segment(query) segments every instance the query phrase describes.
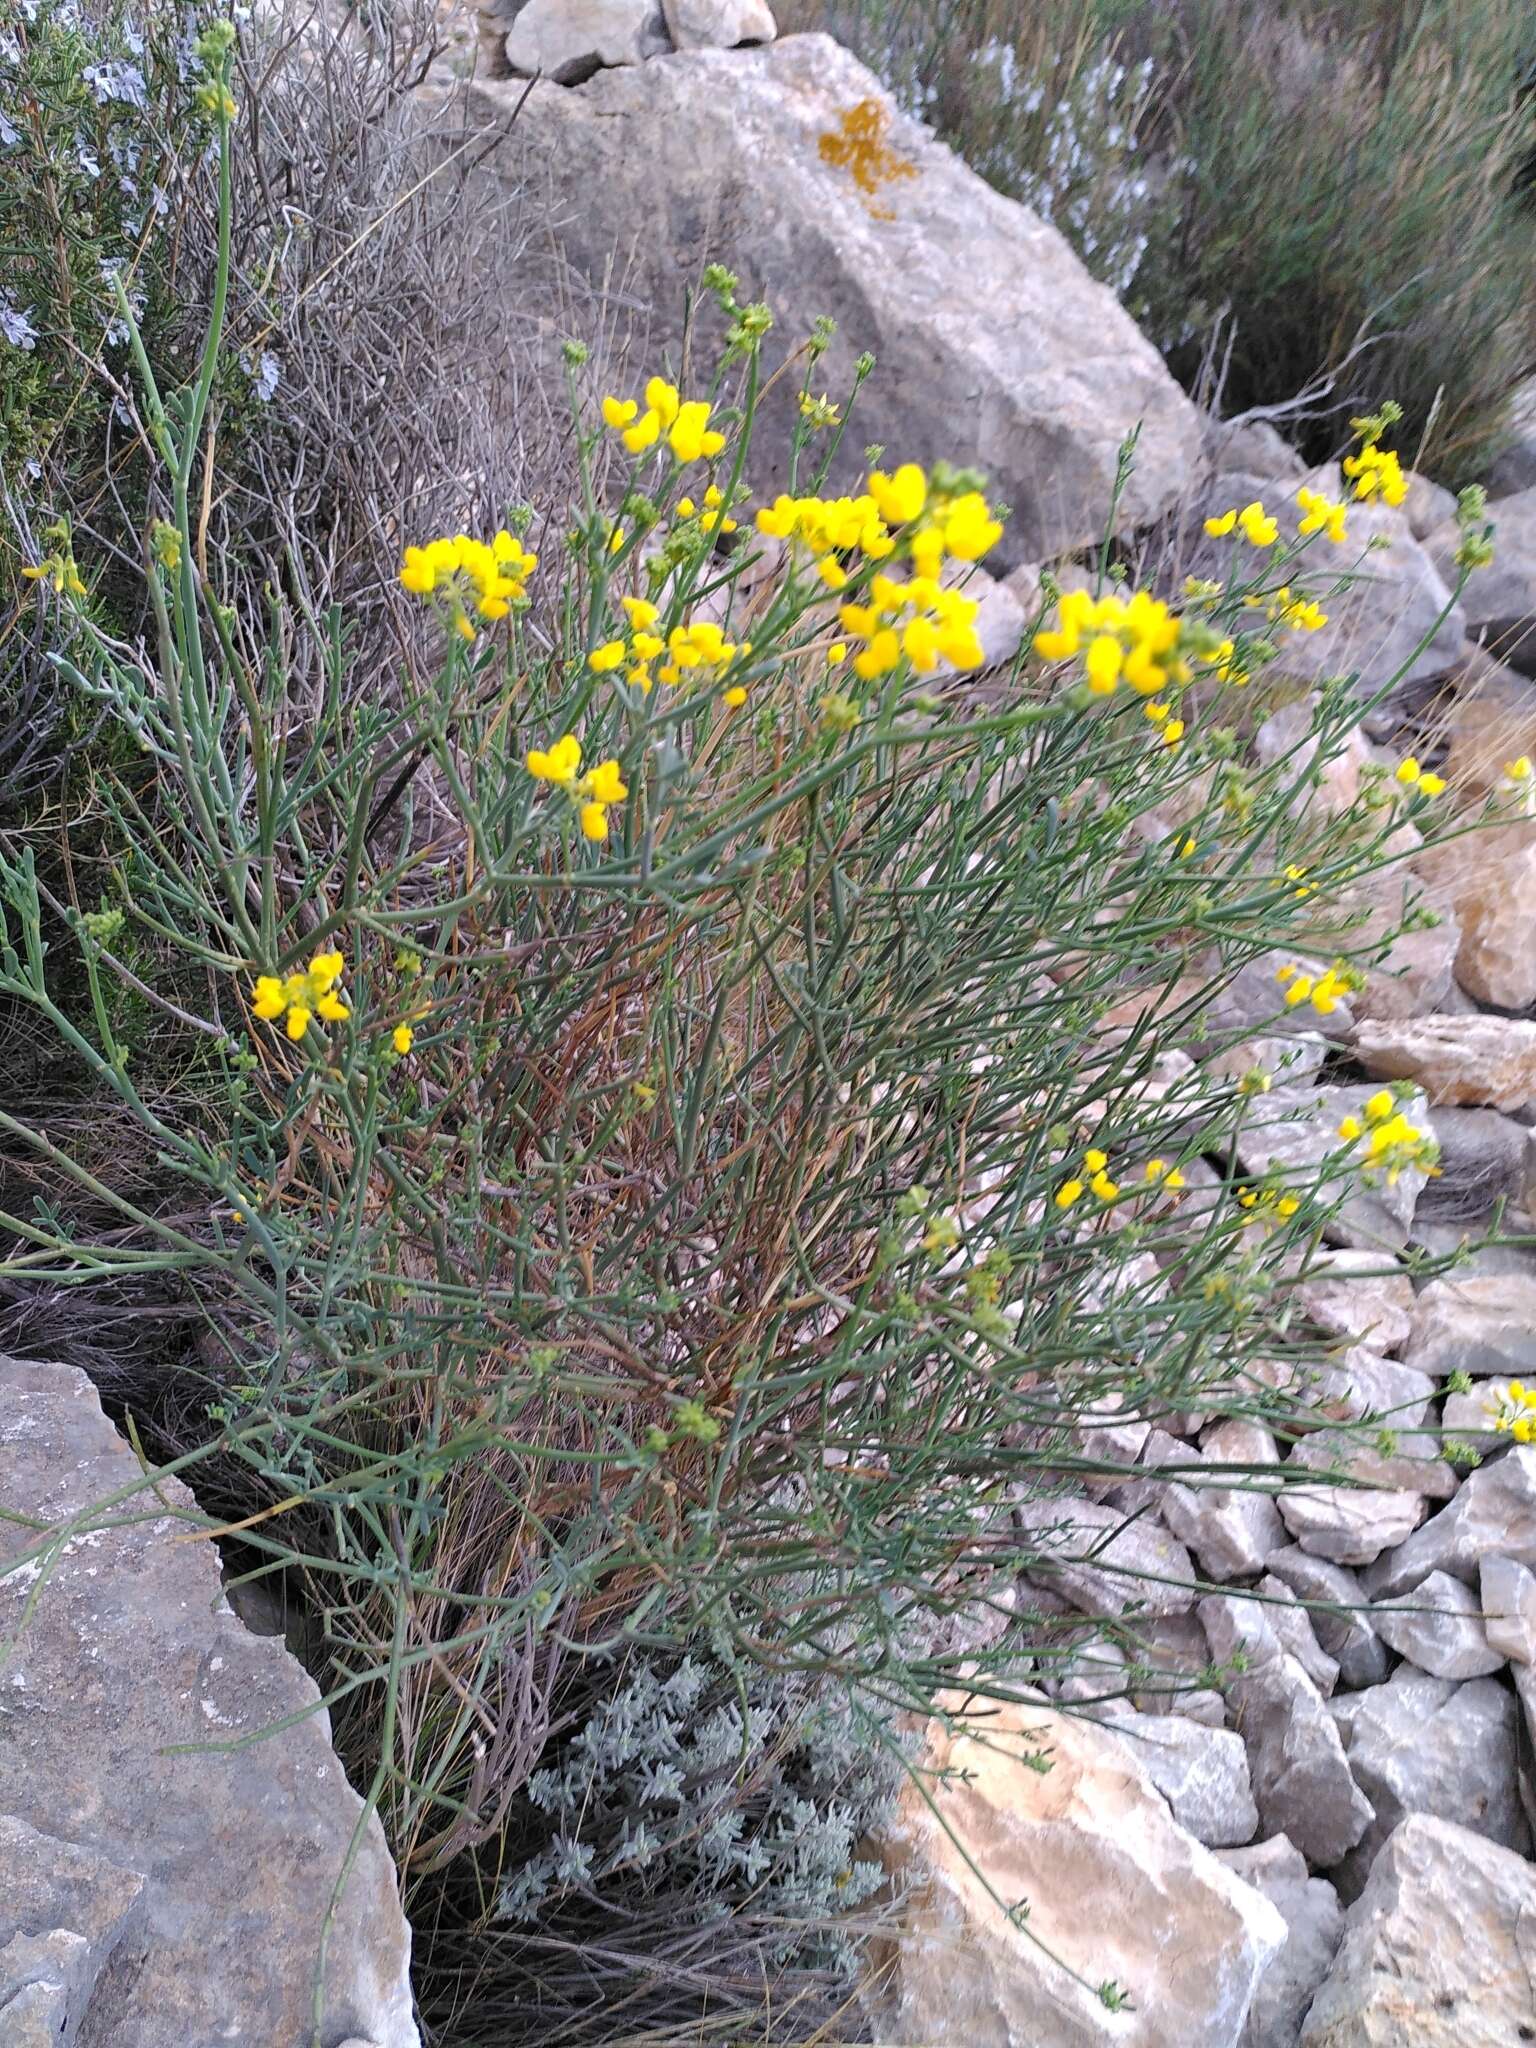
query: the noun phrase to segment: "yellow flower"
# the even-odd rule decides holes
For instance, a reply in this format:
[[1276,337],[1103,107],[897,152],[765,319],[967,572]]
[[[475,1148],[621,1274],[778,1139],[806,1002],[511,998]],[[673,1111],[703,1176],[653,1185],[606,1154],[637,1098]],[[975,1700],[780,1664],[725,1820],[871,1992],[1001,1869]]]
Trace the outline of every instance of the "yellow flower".
[[1177,1191],[1186,1187],[1186,1178],[1178,1168],[1172,1167],[1162,1158],[1154,1158],[1147,1163],[1144,1176],[1148,1182],[1170,1191]]
[[1169,719],[1164,723],[1161,733],[1161,739],[1164,746],[1175,747],[1181,742],[1185,731],[1185,722],[1179,719]]
[[1342,544],[1347,540],[1346,518],[1348,508],[1342,503],[1331,501],[1323,494],[1304,486],[1297,490],[1297,502],[1304,514],[1298,525],[1298,537],[1306,537],[1324,531],[1331,543]]
[[827,665],[833,667],[842,665],[847,659],[849,650],[846,642],[839,640],[831,645],[827,654]]
[[722,693],[722,701],[728,708],[738,709],[745,705],[748,700],[748,693],[745,687],[738,685],[734,685],[725,689]]
[[587,801],[580,805],[580,823],[583,834],[588,840],[601,842],[608,837],[609,829],[606,805],[596,801]]
[[1068,1179],[1058,1190],[1054,1198],[1056,1206],[1063,1210],[1069,1209],[1080,1199],[1085,1191],[1084,1183],[1077,1179]]
[[414,1041],[414,1032],[409,1024],[400,1024],[395,1027],[392,1033],[392,1044],[396,1053],[403,1056],[411,1051]]
[[264,975],[255,978],[251,1007],[254,1016],[268,1022],[285,1016],[286,1035],[295,1042],[303,1038],[317,1013],[326,1022],[340,1022],[350,1015],[350,1008],[335,990],[346,965],[340,951],[316,952],[306,970],[283,977]]
[[1523,755],[1513,760],[1505,761],[1503,769],[1504,775],[1511,783],[1520,784],[1531,782],[1535,773],[1531,757]]
[[620,401],[616,396],[604,396],[601,405],[602,416],[606,425],[616,431],[621,431],[633,423],[639,411],[637,402],[633,399]]
[[647,383],[644,394],[645,402],[648,409],[656,414],[661,424],[669,428],[678,417],[681,410],[680,398],[677,388],[658,376],[653,376]]
[[1253,547],[1263,549],[1273,545],[1278,537],[1278,520],[1265,513],[1261,501],[1253,501],[1238,512],[1237,519],[1244,536]]
[[613,804],[623,801],[629,793],[627,785],[623,782],[617,759],[608,759],[598,764],[585,780],[591,797],[601,804]]
[[1204,522],[1204,530],[1208,536],[1217,538],[1229,535],[1235,528],[1238,517],[1237,509],[1233,508],[1221,514],[1206,518]]
[[1102,695],[1113,693],[1119,680],[1124,658],[1122,647],[1118,639],[1108,634],[1099,634],[1089,643],[1083,662],[1090,692]]
[[1377,496],[1389,506],[1400,506],[1407,496],[1408,485],[1395,452],[1379,448],[1374,441],[1367,440],[1358,453],[1344,458],[1343,471],[1354,483],[1356,497],[1366,502]]
[[658,608],[654,603],[634,596],[625,596],[619,600],[635,632],[645,631],[654,625],[660,616]]
[[710,407],[703,401],[690,401],[676,406],[668,437],[669,444],[678,461],[685,463],[713,456],[725,447],[725,435],[710,428]]
[[867,480],[869,493],[886,525],[893,526],[907,524],[921,516],[927,504],[928,488],[926,475],[918,464],[908,463],[899,467],[892,476],[878,470],[871,472]]
[[252,1007],[254,1015],[260,1019],[270,1021],[281,1015],[286,1007],[283,982],[277,977],[264,975],[256,979]]
[[589,666],[598,674],[613,672],[625,662],[628,652],[624,640],[613,640],[597,647],[589,656]]
[[653,409],[648,409],[637,421],[623,430],[621,437],[626,448],[630,453],[637,454],[644,452],[656,444],[660,436],[662,424],[659,414]]
[[1425,796],[1433,797],[1443,792],[1446,787],[1445,781],[1437,775],[1423,770],[1416,757],[1409,756],[1402,761],[1395,772],[1397,782],[1407,788],[1416,789]]
[[571,734],[558,739],[548,751],[532,750],[526,755],[525,764],[528,773],[534,778],[567,787],[574,782],[580,768],[581,748],[579,741]]

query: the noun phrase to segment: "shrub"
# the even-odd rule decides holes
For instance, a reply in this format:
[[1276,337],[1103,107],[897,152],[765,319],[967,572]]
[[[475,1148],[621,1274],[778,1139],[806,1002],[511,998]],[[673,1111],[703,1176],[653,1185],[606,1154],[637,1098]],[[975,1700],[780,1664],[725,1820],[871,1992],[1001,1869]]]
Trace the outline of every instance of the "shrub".
[[[47,618],[74,621],[56,671],[152,771],[102,774],[112,861],[49,949],[31,843],[0,848],[0,993],[57,1040],[157,1164],[154,1195],[112,1184],[22,1113],[0,1121],[43,1193],[30,1216],[6,1209],[0,1280],[20,1290],[172,1283],[217,1338],[177,1383],[177,1468],[243,1508],[246,1577],[300,1576],[323,1626],[322,1688],[409,1877],[579,1917],[578,1878],[634,1851],[628,1728],[718,1772],[725,1719],[678,1733],[680,1660],[707,1657],[710,1713],[742,1701],[743,1788],[707,1842],[671,1838],[657,1880],[672,1925],[699,1907],[716,1862],[727,1899],[761,1876],[772,1915],[821,1909],[825,1875],[730,1846],[793,1808],[752,1762],[802,1687],[829,1686],[879,1746],[961,1666],[981,1697],[1047,1677],[1102,1625],[1035,1609],[1010,1581],[1056,1556],[1082,1474],[1118,1469],[1095,1446],[1114,1413],[1258,1414],[1284,1433],[1295,1408],[1260,1372],[1294,1276],[1361,1175],[1389,1177],[1433,1158],[1395,1097],[1306,1172],[1244,1172],[1241,1136],[1269,1077],[1229,1080],[1164,1048],[1198,1025],[1214,1052],[1286,1005],[1326,1012],[1391,939],[1356,895],[1405,814],[1433,823],[1436,778],[1376,776],[1335,816],[1303,802],[1360,717],[1347,679],[1323,693],[1311,752],[1252,762],[1229,708],[1264,696],[1279,642],[1355,571],[1326,534],[1236,513],[1224,579],[1167,602],[1126,588],[1106,549],[1092,591],[1066,591],[990,702],[955,681],[981,660],[962,577],[998,534],[978,478],[903,466],[850,501],[817,494],[844,420],[811,390],[824,334],[807,338],[793,466],[804,495],[744,510],[770,315],[707,274],[722,358],[707,390],[604,394],[580,345],[567,349],[581,487],[565,548],[537,561],[520,533],[417,535],[399,575],[437,657],[382,680],[302,594],[200,542],[196,495],[223,354],[218,310],[174,414],[135,351],[156,447],[145,576],[155,651],[133,650],[91,621],[66,539],[32,567]],[[152,958],[133,980],[165,1024],[152,1070],[118,1039],[111,998],[131,939]],[[232,191],[226,39],[202,40],[218,134],[224,272]],[[875,1783],[814,1823],[841,1855]],[[1210,1012],[1240,974],[1267,994],[1230,1030]],[[87,993],[76,1013],[56,993],[65,943]],[[1016,1511],[1058,1498],[1062,1524],[1023,1535]],[[553,645],[529,621],[539,583],[553,583]],[[1137,1603],[1104,1627],[1136,1648]],[[1395,491],[1391,457],[1361,469]]]
[[899,1776],[898,1758],[870,1749],[855,1720],[798,1683],[764,1672],[734,1673],[703,1651],[680,1659],[641,1653],[589,1674],[591,1693],[516,1797],[498,1856],[506,1877],[489,1921],[483,1905],[495,1872],[452,1886],[460,1907],[449,1926],[441,1907],[423,1997],[425,2016],[456,2040],[465,2021],[502,2039],[632,2040],[673,2027],[695,2040],[701,1985],[709,1984],[712,2025],[723,2032],[756,2021],[765,1985],[774,1985],[779,2039],[801,2038],[848,1999],[857,1955],[853,1918],[885,1880],[868,1855],[868,1836],[886,1817]]

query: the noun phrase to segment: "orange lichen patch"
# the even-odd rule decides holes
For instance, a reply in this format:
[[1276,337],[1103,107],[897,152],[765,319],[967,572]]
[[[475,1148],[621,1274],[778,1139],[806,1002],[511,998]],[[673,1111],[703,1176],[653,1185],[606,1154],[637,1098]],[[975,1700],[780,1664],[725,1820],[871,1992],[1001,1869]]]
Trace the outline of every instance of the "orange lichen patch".
[[880,101],[869,97],[840,114],[838,132],[829,131],[820,137],[818,147],[823,162],[848,171],[875,218],[892,218],[892,209],[877,202],[883,186],[917,176],[917,165],[891,147],[885,138],[890,125],[890,113]]

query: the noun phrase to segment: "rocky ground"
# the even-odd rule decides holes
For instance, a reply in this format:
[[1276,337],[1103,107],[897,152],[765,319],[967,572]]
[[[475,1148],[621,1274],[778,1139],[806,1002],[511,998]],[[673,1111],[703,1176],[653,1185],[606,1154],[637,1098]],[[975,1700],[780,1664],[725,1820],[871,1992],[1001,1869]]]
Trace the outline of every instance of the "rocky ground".
[[[934,1721],[927,1762],[956,1772],[935,1806],[913,1794],[886,1849],[913,1902],[871,1993],[882,2040],[1018,2048],[1505,2048],[1536,2039],[1536,1449],[1494,1434],[1490,1407],[1536,1364],[1536,1249],[1489,1246],[1440,1279],[1414,1275],[1415,1252],[1447,1253],[1501,1216],[1504,1232],[1531,1233],[1536,1164],[1536,818],[1428,850],[1404,841],[1404,868],[1438,920],[1396,942],[1328,1031],[1276,1035],[1272,982],[1234,986],[1222,1024],[1253,1033],[1233,1057],[1276,1074],[1246,1139],[1248,1169],[1320,1159],[1344,1113],[1383,1077],[1413,1084],[1444,1171],[1344,1205],[1327,1255],[1294,1286],[1294,1356],[1278,1345],[1271,1373],[1312,1405],[1316,1428],[1286,1449],[1255,1420],[1113,1418],[1123,1468],[1076,1501],[1020,1509],[1032,1599],[1093,1618],[1134,1616],[1157,1685],[1108,1647],[973,1734]],[[1269,425],[1204,420],[1109,293],[1088,278],[1058,235],[986,186],[917,125],[886,110],[882,157],[864,182],[818,146],[851,106],[886,100],[874,78],[823,36],[774,40],[764,0],[529,0],[487,24],[496,75],[476,88],[487,123],[519,117],[483,176],[552,186],[570,259],[597,281],[622,262],[632,296],[653,305],[656,359],[684,339],[671,311],[706,260],[726,257],[794,335],[823,313],[839,321],[825,383],[841,391],[865,347],[880,355],[882,432],[902,456],[976,461],[1014,508],[999,577],[977,576],[989,653],[1005,662],[1023,636],[1041,576],[1098,536],[1123,435],[1143,426],[1123,524],[1197,534],[1205,512],[1319,483]],[[6,2048],[201,2048],[209,2010],[233,2048],[287,2048],[305,2035],[320,1926],[351,1854],[332,1939],[322,2038],[413,2048],[407,1941],[385,1845],[332,1756],[313,1686],[277,1642],[250,1635],[221,1599],[217,1558],[179,1486],[143,1497],[138,1464],[72,1368],[0,1361],[0,1566],[59,1530],[45,1555],[0,1579],[0,2030]],[[1417,478],[1405,506],[1354,513],[1375,567],[1294,658],[1297,699],[1257,734],[1261,759],[1294,752],[1318,681],[1350,670],[1367,697],[1405,670],[1315,801],[1348,804],[1366,767],[1414,751],[1477,800],[1536,742],[1536,413],[1496,479],[1497,559],[1445,618],[1457,535],[1448,494]],[[1240,1491],[1222,1473],[1284,1465],[1356,1481]],[[1169,1073],[1190,1073],[1208,1053],[1198,1041],[1167,1047]],[[1391,923],[1403,875],[1359,907]],[[1338,1436],[1338,1424],[1389,1417],[1390,1437]],[[241,1738],[294,1714],[281,1738],[241,1748]],[[121,1512],[80,1519],[116,1493]]]

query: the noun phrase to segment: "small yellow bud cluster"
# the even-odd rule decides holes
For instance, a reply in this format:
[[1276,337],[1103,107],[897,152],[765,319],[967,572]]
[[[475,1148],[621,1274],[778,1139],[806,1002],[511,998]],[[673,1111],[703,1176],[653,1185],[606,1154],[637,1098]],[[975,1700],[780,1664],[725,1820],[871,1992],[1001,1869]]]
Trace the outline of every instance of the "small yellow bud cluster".
[[1290,1220],[1299,1212],[1301,1205],[1299,1198],[1278,1184],[1257,1185],[1241,1188],[1237,1196],[1238,1204],[1245,1212],[1242,1219],[1244,1226],[1261,1225],[1272,1228]]
[[1068,1210],[1089,1190],[1102,1203],[1112,1203],[1121,1193],[1120,1185],[1109,1176],[1109,1156],[1100,1149],[1090,1148],[1085,1153],[1079,1174],[1062,1183],[1054,1198],[1056,1208]]

